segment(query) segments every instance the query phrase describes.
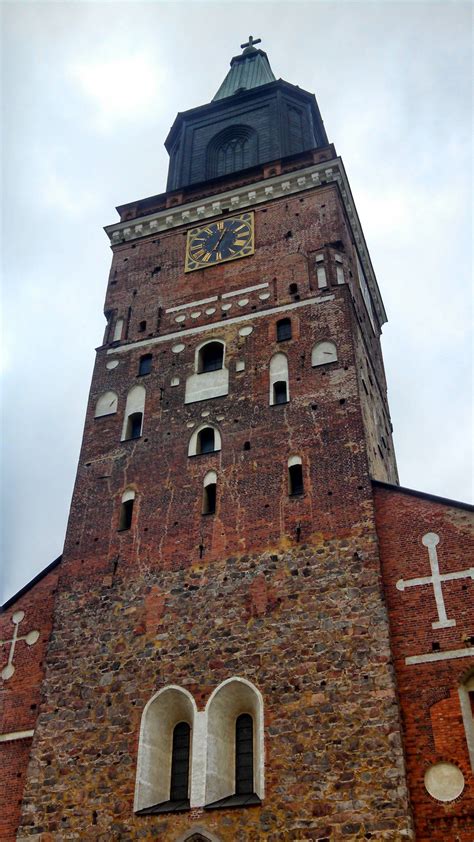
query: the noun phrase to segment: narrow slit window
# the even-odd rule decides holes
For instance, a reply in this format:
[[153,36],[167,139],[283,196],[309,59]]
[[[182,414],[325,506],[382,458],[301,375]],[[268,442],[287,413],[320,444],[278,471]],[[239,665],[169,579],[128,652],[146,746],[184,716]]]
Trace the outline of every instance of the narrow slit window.
[[175,727],[173,731],[172,759],[171,766],[170,801],[187,801],[189,794],[189,771],[190,749],[190,727],[188,723],[184,722],[180,722]]
[[287,318],[278,321],[276,326],[277,334],[277,342],[285,341],[291,339],[292,335],[291,320]]
[[119,531],[125,531],[131,528],[133,512],[135,493],[133,490],[126,490],[122,497],[119,521]]
[[199,353],[198,372],[203,373],[223,369],[224,345],[220,342],[209,342],[200,349]]
[[284,404],[288,402],[287,383],[284,381],[278,381],[273,384],[274,401],[273,399],[274,406],[276,404]]
[[293,464],[289,466],[289,496],[295,496],[302,495],[304,492],[302,465],[300,464]]
[[237,795],[245,795],[252,794],[254,789],[253,748],[253,722],[252,717],[248,714],[241,714],[236,721],[236,739],[235,743],[236,747],[235,766],[235,790]]
[[142,320],[139,324],[139,332],[144,332],[146,329],[147,324],[146,320]]
[[200,454],[210,453],[215,451],[215,436],[214,429],[210,427],[206,427],[198,433],[197,449],[197,453]]
[[140,356],[138,374],[141,376],[146,375],[150,373],[152,368],[152,354],[147,354],[141,357]]
[[216,509],[217,483],[217,474],[213,471],[209,471],[204,480],[202,508],[202,514],[206,515],[215,513]]

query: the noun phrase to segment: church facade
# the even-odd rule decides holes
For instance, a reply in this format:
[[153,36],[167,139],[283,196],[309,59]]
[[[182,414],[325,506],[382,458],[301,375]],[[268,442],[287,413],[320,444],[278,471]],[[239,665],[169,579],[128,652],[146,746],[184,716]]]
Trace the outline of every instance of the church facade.
[[63,555],[7,603],[0,616],[2,725],[0,737],[5,783],[0,822],[0,838],[7,840],[151,840],[204,842],[361,839],[471,842],[474,837],[474,667],[472,507],[399,486],[380,340],[385,311],[343,164],[329,140],[314,95],[273,76],[267,56],[250,38],[211,102],[178,115],[165,143],[171,158],[166,193],[119,207],[120,221],[106,228],[113,256],[105,300],[106,331],[96,359]]

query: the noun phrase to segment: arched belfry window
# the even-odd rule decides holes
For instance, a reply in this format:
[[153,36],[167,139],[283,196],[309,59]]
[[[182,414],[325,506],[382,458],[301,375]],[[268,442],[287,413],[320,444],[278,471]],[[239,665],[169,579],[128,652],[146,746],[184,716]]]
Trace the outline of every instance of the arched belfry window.
[[213,178],[251,167],[257,164],[258,158],[258,136],[256,131],[248,125],[234,125],[226,128],[217,134],[208,144],[206,160],[206,178]]

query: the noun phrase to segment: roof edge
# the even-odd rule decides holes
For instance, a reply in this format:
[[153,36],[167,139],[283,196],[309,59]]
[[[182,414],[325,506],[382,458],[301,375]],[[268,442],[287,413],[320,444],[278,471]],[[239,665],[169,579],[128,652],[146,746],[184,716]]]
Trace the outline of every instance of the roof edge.
[[384,488],[388,490],[409,495],[410,496],[420,497],[434,502],[452,506],[472,512],[474,512],[474,505],[465,502],[443,497],[429,493],[385,482],[379,480],[371,479],[372,485],[376,487]]
[[0,607],[0,614],[5,611],[15,602],[57,566],[59,565],[62,559],[62,554],[41,571],[32,579],[18,591],[3,603]]

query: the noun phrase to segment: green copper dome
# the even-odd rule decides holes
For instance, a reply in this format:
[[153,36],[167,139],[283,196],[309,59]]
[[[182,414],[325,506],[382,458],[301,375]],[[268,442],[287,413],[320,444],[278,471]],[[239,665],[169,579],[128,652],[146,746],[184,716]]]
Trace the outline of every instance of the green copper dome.
[[265,52],[253,46],[253,39],[251,38],[240,56],[233,57],[230,64],[231,68],[214,97],[212,101],[223,99],[239,92],[261,86],[276,80]]

